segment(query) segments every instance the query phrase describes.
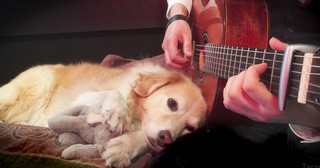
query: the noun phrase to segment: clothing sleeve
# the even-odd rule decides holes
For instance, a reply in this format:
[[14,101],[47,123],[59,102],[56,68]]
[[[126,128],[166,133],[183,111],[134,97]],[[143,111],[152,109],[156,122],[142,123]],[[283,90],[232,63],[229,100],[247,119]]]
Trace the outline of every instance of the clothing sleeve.
[[168,6],[166,14],[167,18],[169,18],[168,15],[171,8],[174,4],[179,3],[183,4],[187,9],[188,11],[188,17],[190,16],[191,8],[192,8],[192,4],[193,0],[167,0]]

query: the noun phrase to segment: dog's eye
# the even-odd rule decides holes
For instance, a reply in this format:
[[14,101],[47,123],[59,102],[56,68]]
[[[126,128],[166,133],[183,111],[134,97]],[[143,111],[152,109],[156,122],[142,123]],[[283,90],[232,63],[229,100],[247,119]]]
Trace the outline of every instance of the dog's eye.
[[193,126],[189,125],[186,125],[186,128],[184,128],[190,132],[194,132],[196,130]]
[[176,111],[177,111],[178,107],[177,103],[174,99],[170,98],[167,100],[167,106],[171,109],[169,110]]

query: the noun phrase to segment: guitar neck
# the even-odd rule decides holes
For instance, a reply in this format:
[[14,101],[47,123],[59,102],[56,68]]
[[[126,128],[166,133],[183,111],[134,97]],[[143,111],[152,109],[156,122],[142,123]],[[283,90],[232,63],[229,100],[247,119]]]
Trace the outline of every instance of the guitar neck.
[[[320,89],[319,85],[320,77],[320,58],[318,54],[319,49],[313,50],[313,49],[318,47],[311,46],[312,49],[307,49],[312,53],[308,53],[297,50],[288,55],[281,51],[266,49],[251,48],[219,45],[207,43],[206,45],[196,45],[194,51],[194,64],[196,64],[200,71],[204,72],[223,79],[227,79],[230,77],[238,74],[252,65],[263,63],[267,63],[268,67],[265,73],[260,78],[261,82],[263,82],[270,92],[284,99],[287,98],[303,103],[309,103],[317,105],[319,108],[320,102]],[[309,48],[305,45],[299,45],[295,48]],[[288,63],[288,57],[291,58]],[[283,72],[287,72],[287,74],[283,74]],[[283,71],[287,69],[289,71]]]
[[204,46],[197,46],[195,50],[195,54],[200,56],[199,66],[201,71],[205,72],[223,79],[227,79],[232,76],[236,75],[245,70],[251,65],[263,63],[267,63],[268,67],[266,71],[262,77],[261,76],[261,81],[268,87],[269,91],[274,93],[278,93],[280,78],[281,69],[283,58],[284,53],[282,51],[262,49],[254,48],[238,47],[221,45],[211,44],[207,44]]

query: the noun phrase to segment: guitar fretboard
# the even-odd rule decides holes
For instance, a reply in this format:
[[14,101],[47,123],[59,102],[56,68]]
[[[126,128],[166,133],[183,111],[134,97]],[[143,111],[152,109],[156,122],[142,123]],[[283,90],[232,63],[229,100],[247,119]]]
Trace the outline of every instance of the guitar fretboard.
[[251,48],[242,47],[226,46],[211,44],[207,44],[205,47],[204,54],[205,54],[203,67],[202,72],[210,73],[223,79],[227,79],[230,77],[238,74],[242,71],[247,69],[251,65],[263,63],[267,63],[268,67],[267,71],[264,74],[261,79],[263,83],[267,86],[269,90],[276,93],[278,92],[280,76],[283,57],[284,53],[282,51]]
[[[209,43],[205,45],[196,45],[195,48],[194,59],[199,58],[193,61],[198,62],[200,71],[216,76],[223,79],[227,79],[230,77],[238,74],[244,70],[255,64],[266,63],[268,67],[264,75],[260,77],[265,86],[274,94],[278,96],[281,73],[281,69],[283,64],[284,52],[270,49],[263,49],[218,45]],[[296,100],[298,96],[300,80],[303,75],[302,71],[304,55],[300,53],[295,53],[291,66],[290,77],[287,92],[288,90],[287,97]],[[319,56],[313,56],[314,62],[310,67],[311,69],[311,74],[309,74],[312,80],[309,84],[309,87],[307,101],[320,105],[319,100],[319,90],[320,67],[318,64],[320,59]]]

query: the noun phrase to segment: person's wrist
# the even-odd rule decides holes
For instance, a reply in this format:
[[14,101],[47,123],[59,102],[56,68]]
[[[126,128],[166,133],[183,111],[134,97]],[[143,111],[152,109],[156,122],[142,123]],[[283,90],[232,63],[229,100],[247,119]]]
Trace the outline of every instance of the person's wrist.
[[169,25],[174,22],[180,20],[182,20],[189,24],[188,17],[182,14],[177,14],[173,16],[168,19],[166,26],[167,29]]

